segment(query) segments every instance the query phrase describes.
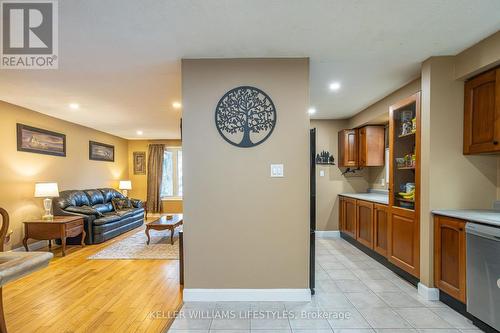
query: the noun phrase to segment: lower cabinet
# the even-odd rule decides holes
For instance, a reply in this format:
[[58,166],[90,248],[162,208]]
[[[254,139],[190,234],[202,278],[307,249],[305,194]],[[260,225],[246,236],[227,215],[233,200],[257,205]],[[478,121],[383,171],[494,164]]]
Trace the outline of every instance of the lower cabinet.
[[378,253],[383,256],[387,256],[388,234],[388,210],[387,206],[378,204],[374,204],[373,219],[373,226],[374,234],[373,245],[373,249]]
[[356,215],[356,200],[354,199],[348,198],[344,198],[344,208],[343,212],[344,226],[344,232],[350,236],[354,238],[356,238],[356,231],[357,229],[356,224],[357,220]]
[[415,216],[415,212],[411,210],[394,207],[392,207],[389,212],[388,237],[388,250],[387,257],[390,262],[395,265],[416,277],[419,277],[420,263],[419,257],[420,251],[420,230],[418,221]]
[[466,242],[465,221],[457,219],[436,215],[434,218],[434,277],[436,287],[463,303],[466,303]]
[[340,231],[355,239],[360,243],[384,256],[387,256],[388,238],[388,207],[385,205],[340,196],[339,201],[339,227]]
[[356,239],[362,244],[369,248],[373,249],[373,203],[364,201],[356,200],[356,221],[357,219],[356,228]]

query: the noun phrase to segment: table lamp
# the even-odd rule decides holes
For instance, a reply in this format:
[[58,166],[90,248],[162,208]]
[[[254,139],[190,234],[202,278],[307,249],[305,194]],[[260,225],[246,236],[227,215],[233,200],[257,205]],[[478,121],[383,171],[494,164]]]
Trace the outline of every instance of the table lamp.
[[119,188],[122,192],[122,193],[126,198],[128,194],[128,190],[130,190],[132,189],[132,185],[130,180],[123,180],[119,182]]
[[51,214],[52,204],[52,197],[58,197],[59,195],[58,187],[57,183],[35,183],[35,197],[40,198],[44,198],[43,203],[45,211],[45,215],[42,216],[42,220],[46,220],[51,221],[53,220],[53,215]]

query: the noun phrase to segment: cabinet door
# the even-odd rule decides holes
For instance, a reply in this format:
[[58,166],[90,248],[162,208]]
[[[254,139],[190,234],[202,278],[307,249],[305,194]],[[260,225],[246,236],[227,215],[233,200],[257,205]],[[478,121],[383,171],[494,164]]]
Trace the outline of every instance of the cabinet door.
[[434,216],[434,271],[435,285],[442,290],[451,296],[464,303],[466,302],[466,235],[464,230],[465,222],[460,220],[441,216]]
[[343,216],[344,222],[344,232],[350,236],[354,238],[356,238],[356,199],[344,198],[344,218]]
[[344,198],[340,196],[339,199],[339,230],[343,232],[344,230],[345,232],[345,226],[344,211],[344,207],[345,203]]
[[464,154],[487,153],[496,152],[500,151],[500,69],[493,69],[474,78],[466,82],[465,86],[464,115]]
[[357,220],[356,227],[356,237],[359,242],[364,245],[372,249],[373,249],[373,203],[358,200],[356,203],[356,214]]
[[389,231],[388,254],[388,260],[395,265],[413,275],[419,278],[419,252],[420,248],[419,239],[419,224],[414,211],[400,208],[392,207],[389,214]]
[[384,166],[385,140],[385,126],[366,126],[358,129],[359,146],[358,153],[359,167],[380,166]]
[[374,223],[373,229],[374,231],[374,246],[373,248],[375,251],[383,256],[387,256],[388,230],[388,210],[387,206],[375,204],[374,207],[373,219]]
[[339,167],[354,167],[358,166],[358,131],[355,129],[351,130],[343,130],[339,132]]

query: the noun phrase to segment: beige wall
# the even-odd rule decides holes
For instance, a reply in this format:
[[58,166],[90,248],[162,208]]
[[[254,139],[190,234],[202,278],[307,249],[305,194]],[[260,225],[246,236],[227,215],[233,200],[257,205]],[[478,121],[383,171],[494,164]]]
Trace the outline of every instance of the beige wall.
[[356,128],[368,124],[379,124],[388,123],[389,115],[389,107],[400,100],[414,94],[419,91],[420,91],[421,87],[420,79],[416,79],[402,87],[368,107],[361,111],[351,118],[349,120],[348,128]]
[[[347,174],[343,177],[337,165],[333,166],[327,166],[317,165],[316,170],[316,196],[317,230],[324,231],[332,231],[339,230],[338,220],[339,204],[338,195],[342,193],[366,192],[369,187],[368,179],[366,170],[356,174]],[[310,125],[311,128],[316,128],[316,149],[318,153],[324,150],[329,151],[335,158],[337,163],[338,155],[338,132],[343,129],[348,128],[348,120],[311,120]],[[324,177],[320,176],[320,171],[324,171]]]
[[435,209],[462,209],[467,208],[486,209],[491,208],[496,198],[497,174],[497,158],[490,156],[463,156],[463,104],[464,82],[455,80],[455,56],[447,57],[433,57],[423,63],[422,72],[422,129],[421,138],[422,142],[421,205],[421,282],[427,285],[433,285],[433,227],[431,211]]
[[488,69],[500,64],[500,31],[499,31],[460,53],[456,56],[454,78],[463,80],[480,73]]
[[[102,187],[112,187],[117,188],[118,180],[128,178],[127,140],[88,128],[51,117],[20,107],[0,101],[0,141],[2,145],[0,152],[0,206],[4,208],[9,212],[11,219],[10,227],[13,231],[11,242],[6,246],[7,249],[19,247],[23,236],[22,221],[40,217],[43,211],[41,199],[33,198],[35,182],[44,181],[57,182],[60,190],[93,188]],[[18,152],[16,142],[16,122],[48,130],[65,134],[67,142],[67,157],[61,157],[23,152]],[[90,161],[88,157],[88,148],[89,140],[115,145],[115,162]]]
[[[309,163],[308,153],[309,119],[306,111],[309,105],[309,70],[308,59],[207,59],[203,60],[183,60],[182,65],[184,185],[185,288],[264,288],[308,288],[309,248]],[[277,125],[269,139],[261,145],[251,148],[238,148],[227,143],[218,133],[214,125],[214,111],[219,98],[230,89],[241,85],[251,85],[261,88],[272,98],[277,109]],[[285,178],[270,178],[270,163],[283,163]]]
[[[164,144],[168,147],[182,147],[182,140],[128,140],[128,152],[129,178],[132,182],[132,189],[129,193],[129,197],[140,199],[145,201],[147,196],[147,175],[134,175],[133,168],[133,152],[145,152],[147,157],[149,144]],[[183,209],[183,204],[182,200],[176,199],[170,200],[163,200],[163,212],[168,213],[182,213]]]

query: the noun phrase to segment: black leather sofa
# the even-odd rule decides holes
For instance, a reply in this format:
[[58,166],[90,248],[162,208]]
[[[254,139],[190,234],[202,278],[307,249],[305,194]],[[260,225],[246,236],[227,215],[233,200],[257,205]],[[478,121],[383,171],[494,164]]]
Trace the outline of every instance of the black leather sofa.
[[[53,213],[55,216],[60,215],[75,215],[83,217],[86,234],[85,244],[95,244],[100,243],[117,236],[125,232],[140,226],[144,223],[144,212],[143,203],[139,200],[131,199],[132,208],[115,211],[112,204],[112,198],[125,198],[120,192],[110,188],[103,188],[99,189],[75,190],[60,191],[58,198],[54,198],[53,203]],[[68,239],[69,243],[79,242],[81,239]]]

